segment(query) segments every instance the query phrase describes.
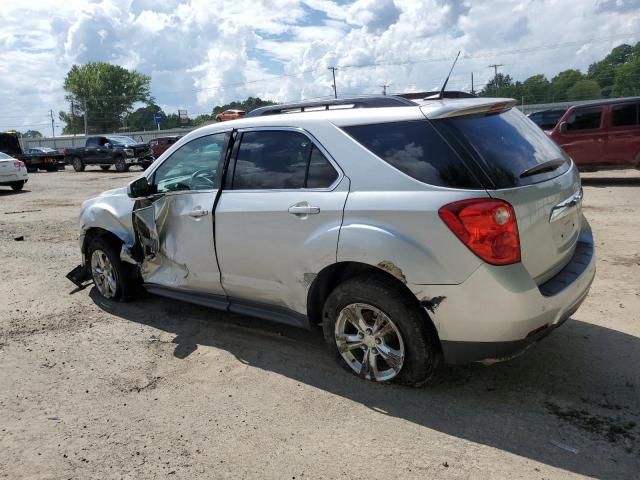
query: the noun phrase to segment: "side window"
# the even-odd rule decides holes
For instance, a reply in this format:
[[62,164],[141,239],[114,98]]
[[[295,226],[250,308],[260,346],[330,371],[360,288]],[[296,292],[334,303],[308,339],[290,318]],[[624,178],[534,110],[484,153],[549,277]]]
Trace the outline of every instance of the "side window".
[[328,188],[334,183],[338,176],[338,173],[318,148],[313,144],[310,157],[306,184],[306,188]]
[[298,189],[304,187],[307,163],[312,143],[306,136],[298,132],[273,130],[275,131],[250,131],[243,134],[238,152],[233,179],[233,189]]
[[220,133],[196,139],[182,146],[169,157],[154,173],[154,183],[158,193],[186,190],[209,190],[218,187],[216,182],[218,163],[225,149],[227,142],[227,133]]
[[612,126],[615,127],[629,126],[638,125],[638,104],[630,104],[616,105],[612,107]]
[[478,183],[456,153],[445,141],[429,122],[420,120],[410,121],[364,125],[352,126],[343,128],[346,132],[364,147],[383,160],[407,175],[417,180],[431,185],[461,188],[479,188]]
[[98,146],[98,138],[96,137],[89,137],[86,142],[86,146],[89,147]]
[[601,108],[587,108],[583,109],[575,110],[570,116],[567,121],[567,130],[572,131],[594,129],[600,129],[602,112]]

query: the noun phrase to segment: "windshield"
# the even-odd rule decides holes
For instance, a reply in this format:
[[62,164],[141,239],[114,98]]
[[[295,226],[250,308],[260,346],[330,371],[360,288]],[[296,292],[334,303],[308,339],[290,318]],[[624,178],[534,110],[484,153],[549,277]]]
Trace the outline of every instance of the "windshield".
[[139,143],[137,142],[131,138],[126,136],[114,136],[108,138],[111,143],[117,145],[125,145]]
[[[496,188],[509,188],[549,180],[567,171],[570,166],[569,157],[534,123],[515,108],[503,113],[490,115],[462,116],[436,120],[432,122],[451,142],[458,145],[474,159],[492,180]],[[525,172],[537,166],[555,160],[562,160],[562,166],[551,171],[543,168],[538,174],[521,176]]]

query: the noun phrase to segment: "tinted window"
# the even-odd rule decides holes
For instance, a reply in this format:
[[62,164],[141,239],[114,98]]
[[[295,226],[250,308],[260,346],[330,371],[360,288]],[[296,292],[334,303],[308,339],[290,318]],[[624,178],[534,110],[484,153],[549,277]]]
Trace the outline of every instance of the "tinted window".
[[592,108],[590,109],[582,109],[574,111],[567,120],[567,130],[572,131],[578,130],[595,129],[600,128],[602,112],[600,108]]
[[309,163],[306,185],[307,188],[328,188],[334,183],[338,176],[338,173],[317,147],[313,144],[312,148]]
[[433,185],[462,188],[481,188],[467,167],[429,122],[425,121],[409,121],[346,127],[345,131],[369,150],[385,161],[404,173],[420,181]]
[[638,124],[638,104],[626,104],[624,105],[617,105],[612,107],[612,126],[616,127],[621,126],[630,126]]
[[298,132],[286,131],[257,131],[253,132],[245,132],[242,137],[237,158],[233,180],[233,189],[292,189],[304,187],[306,169],[309,155],[312,144],[308,137]]
[[98,146],[99,144],[99,138],[97,137],[89,137],[86,142],[86,145],[87,147],[92,146]]
[[[490,177],[496,188],[505,188],[547,180],[567,171],[570,163],[566,155],[544,132],[531,122],[518,110],[514,108],[501,114],[453,117],[433,121],[433,125],[441,131],[451,142],[465,151],[481,166],[483,171]],[[523,172],[539,164],[555,159],[566,159],[566,165],[551,172],[520,178]]]
[[196,139],[184,145],[174,152],[154,173],[154,183],[159,193],[182,190],[208,190],[216,188],[216,174],[219,160],[225,150],[227,134],[221,133]]

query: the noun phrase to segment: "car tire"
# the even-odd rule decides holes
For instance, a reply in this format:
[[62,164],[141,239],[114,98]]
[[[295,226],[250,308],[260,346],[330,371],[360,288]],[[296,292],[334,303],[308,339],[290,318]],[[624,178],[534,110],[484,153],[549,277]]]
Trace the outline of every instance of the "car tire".
[[441,353],[437,334],[426,314],[417,301],[392,279],[379,276],[366,275],[348,280],[336,287],[326,300],[323,310],[323,333],[327,345],[340,364],[350,372],[368,380],[377,381],[390,381],[409,386],[421,386],[433,377],[440,363]]
[[19,182],[14,182],[10,184],[11,188],[15,191],[21,191],[23,188],[26,182],[24,181],[17,181]]
[[121,172],[127,172],[129,169],[129,165],[127,165],[124,157],[120,156],[119,156],[114,159],[114,162],[116,170],[116,171]]
[[80,157],[74,157],[72,160],[72,165],[75,171],[78,172],[83,172],[85,169],[85,165],[83,161]]
[[104,171],[106,171],[110,169],[110,166],[108,165],[103,165],[99,167]]
[[120,259],[120,251],[115,245],[116,241],[112,241],[103,237],[97,237],[92,241],[87,250],[87,263],[96,288],[102,297],[108,300],[123,301],[131,299],[136,291],[137,285],[134,267]]

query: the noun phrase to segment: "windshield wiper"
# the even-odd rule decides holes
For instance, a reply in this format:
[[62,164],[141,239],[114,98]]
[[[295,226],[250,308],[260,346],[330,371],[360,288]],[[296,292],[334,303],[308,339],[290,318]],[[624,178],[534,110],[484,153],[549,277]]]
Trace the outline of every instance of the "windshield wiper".
[[555,159],[537,165],[525,170],[521,173],[519,177],[523,178],[531,176],[542,173],[549,172],[555,170],[565,164],[567,162],[563,159]]

